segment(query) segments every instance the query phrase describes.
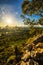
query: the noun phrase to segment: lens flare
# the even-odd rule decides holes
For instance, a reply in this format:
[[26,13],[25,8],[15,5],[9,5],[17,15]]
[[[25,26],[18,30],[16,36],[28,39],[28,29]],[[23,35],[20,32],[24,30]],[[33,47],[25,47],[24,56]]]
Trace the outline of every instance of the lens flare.
[[13,21],[9,16],[9,18],[7,17],[5,21],[6,21],[7,24],[12,24],[12,20]]

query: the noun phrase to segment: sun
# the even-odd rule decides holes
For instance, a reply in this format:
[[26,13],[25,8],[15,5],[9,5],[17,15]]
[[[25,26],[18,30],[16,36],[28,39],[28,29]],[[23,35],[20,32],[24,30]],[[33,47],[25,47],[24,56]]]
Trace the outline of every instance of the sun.
[[13,26],[18,26],[22,24],[18,22],[18,21],[14,16],[10,15],[6,15],[2,17],[2,21],[4,25]]
[[5,20],[6,24],[8,25],[12,25],[13,19],[10,17],[6,17]]
[[11,18],[7,18],[6,21],[9,25],[10,24],[12,23],[12,19]]

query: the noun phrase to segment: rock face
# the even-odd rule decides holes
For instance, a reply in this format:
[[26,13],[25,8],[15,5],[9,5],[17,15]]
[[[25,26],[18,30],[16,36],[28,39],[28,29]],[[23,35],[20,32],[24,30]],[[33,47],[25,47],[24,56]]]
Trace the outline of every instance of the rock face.
[[34,43],[29,44],[26,46],[25,47],[25,52],[23,53],[23,57],[20,59],[22,60],[21,65],[43,65],[43,36],[40,37],[34,41],[32,42]]

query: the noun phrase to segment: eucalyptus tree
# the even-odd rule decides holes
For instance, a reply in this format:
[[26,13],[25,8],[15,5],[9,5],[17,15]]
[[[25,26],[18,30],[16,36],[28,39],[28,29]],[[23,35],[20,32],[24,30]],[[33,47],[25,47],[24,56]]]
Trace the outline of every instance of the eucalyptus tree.
[[[24,13],[20,16],[24,19],[24,22],[27,26],[29,24],[33,26],[35,25],[39,25],[37,24],[43,25],[43,0],[23,0],[22,7],[22,13]],[[36,21],[35,23],[35,20],[31,20],[33,21],[31,22],[30,18],[26,18],[25,15],[28,16],[36,15],[41,17],[40,18],[37,23]]]

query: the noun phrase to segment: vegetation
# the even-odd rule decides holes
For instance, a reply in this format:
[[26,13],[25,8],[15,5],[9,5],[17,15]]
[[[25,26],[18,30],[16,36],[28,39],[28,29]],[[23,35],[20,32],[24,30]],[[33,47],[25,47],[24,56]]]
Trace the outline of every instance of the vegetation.
[[[24,24],[29,25],[28,27],[12,27],[12,28],[8,26],[4,27],[6,28],[1,28],[0,26],[0,65],[43,65],[43,4],[43,0],[30,0],[32,1],[28,0],[24,0],[22,4],[22,10],[23,14],[20,16],[23,18]],[[41,17],[39,18],[37,23],[35,20],[31,20],[31,19],[26,17],[25,15],[29,16],[36,15],[37,15]],[[41,25],[42,27],[38,26],[38,27],[34,25]]]
[[[40,1],[40,0],[24,0],[22,4],[22,12],[24,13],[21,16],[24,20],[26,25],[30,24],[33,27],[34,25],[37,25],[40,24],[40,25],[43,25],[43,0]],[[37,21],[35,21],[35,19],[32,20],[29,18],[29,16],[35,15],[36,16],[36,15],[41,17],[39,17],[38,22]],[[25,15],[27,15],[25,16]],[[26,17],[26,16],[28,16]],[[27,17],[28,17],[28,18]],[[32,21],[32,22],[31,22]]]
[[[24,47],[28,44],[32,43],[35,39],[35,36],[37,39],[37,35],[43,35],[43,29],[41,28],[42,29],[38,28],[33,28],[33,31],[31,27],[31,29],[28,27],[18,27],[12,28],[12,29],[8,27],[7,29],[5,26],[4,30],[2,29],[0,29],[0,65],[8,65],[12,64],[15,65],[19,63],[20,62],[24,52],[26,52],[24,50],[26,49]],[[29,48],[33,49],[31,47],[31,46],[31,44]],[[31,42],[30,43],[30,41],[31,41]],[[19,59],[18,60],[18,58],[19,58]]]

